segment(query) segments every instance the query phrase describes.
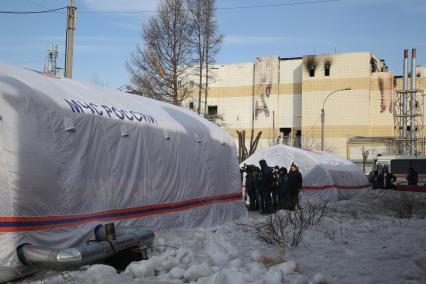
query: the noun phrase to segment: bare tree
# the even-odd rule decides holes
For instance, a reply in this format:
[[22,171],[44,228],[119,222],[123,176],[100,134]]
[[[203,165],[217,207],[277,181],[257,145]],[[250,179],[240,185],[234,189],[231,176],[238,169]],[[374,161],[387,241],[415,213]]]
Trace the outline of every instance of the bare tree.
[[[193,36],[192,40],[195,52],[195,61],[197,65],[198,87],[198,114],[201,114],[202,98],[202,93],[204,89],[204,108],[203,115],[207,116],[207,99],[209,75],[209,64],[214,62],[214,57],[217,53],[223,40],[223,35],[219,34],[215,16],[215,0],[187,0],[189,10],[191,14],[191,18],[193,27]],[[203,80],[205,83],[205,87],[203,87]]]
[[191,20],[193,28],[193,32],[192,43],[194,48],[195,54],[195,58],[194,63],[197,64],[196,70],[197,70],[195,75],[198,75],[198,102],[197,113],[200,114],[201,112],[203,84],[203,73],[205,62],[205,42],[204,38],[205,32],[205,21],[203,7],[204,9],[204,0],[187,0],[188,6],[191,16]]
[[251,132],[251,135],[249,149],[247,149],[245,141],[246,139],[246,132],[245,130],[239,131],[237,130],[238,139],[239,143],[238,149],[239,153],[238,157],[240,162],[244,161],[256,151],[258,144],[262,134],[262,131],[258,132],[255,139],[254,140],[253,134],[254,136],[254,131]]
[[126,64],[131,75],[131,79],[138,94],[180,105],[189,94],[186,77],[189,76],[187,71],[192,62],[192,47],[191,43],[192,27],[184,0],[162,0],[159,4],[155,15],[152,16],[148,22],[143,28],[142,36],[144,41],[144,50],[138,46],[136,52],[132,54],[130,61]]
[[365,174],[366,165],[367,161],[368,161],[369,151],[364,148],[366,147],[362,146],[361,150],[362,156],[363,161],[362,159],[363,170]]
[[214,59],[215,55],[219,52],[221,45],[223,41],[224,35],[219,32],[217,25],[216,17],[215,12],[216,11],[215,0],[199,0],[204,2],[204,6],[205,30],[204,40],[205,50],[205,56],[206,60],[205,63],[206,67],[205,82],[206,80],[205,87],[204,112],[205,115],[207,112],[208,85],[209,79],[209,65],[215,62]]

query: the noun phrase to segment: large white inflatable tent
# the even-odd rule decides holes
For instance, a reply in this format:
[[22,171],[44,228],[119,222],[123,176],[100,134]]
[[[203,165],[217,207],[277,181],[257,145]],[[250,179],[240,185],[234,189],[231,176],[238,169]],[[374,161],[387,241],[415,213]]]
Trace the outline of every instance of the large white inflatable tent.
[[298,167],[303,177],[303,182],[301,194],[302,201],[317,202],[322,200],[337,201],[342,199],[346,199],[362,190],[369,188],[369,183],[364,173],[360,168],[350,161],[333,154],[321,151],[315,151],[292,147],[285,145],[277,145],[270,148],[261,150],[256,152],[240,164],[240,166],[247,165],[254,165],[259,166],[259,161],[263,159],[267,162],[268,166],[273,167],[276,165],[290,169],[290,165],[294,162]]
[[67,79],[52,77],[33,71],[0,64],[0,282],[7,281],[25,273],[24,267],[17,258],[16,247],[24,242],[48,247],[63,248],[71,247],[93,238],[93,228],[98,224],[114,221],[118,226],[147,226],[154,229],[177,227],[211,226],[239,218],[247,213],[241,199],[239,166],[233,140],[225,131],[188,110],[146,98],[96,87],[83,83]]

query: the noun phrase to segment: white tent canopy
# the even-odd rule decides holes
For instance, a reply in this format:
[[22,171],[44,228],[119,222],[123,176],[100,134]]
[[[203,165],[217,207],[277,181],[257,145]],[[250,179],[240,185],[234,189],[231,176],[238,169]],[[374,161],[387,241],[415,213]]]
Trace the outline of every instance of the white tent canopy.
[[270,167],[277,165],[280,167],[285,167],[289,170],[290,166],[293,162],[297,165],[303,177],[302,200],[308,200],[312,202],[316,202],[325,199],[332,201],[343,199],[363,189],[369,188],[369,184],[367,178],[360,168],[348,160],[327,152],[306,150],[285,145],[276,145],[274,147],[258,151],[242,162],[240,166],[246,165],[255,165],[259,166],[259,161],[264,159]]
[[142,97],[100,88],[71,80],[51,77],[32,71],[0,64],[0,282],[10,279],[22,272],[16,254],[16,247],[23,243],[59,248],[71,247],[93,238],[92,231],[97,224],[114,221],[118,226],[149,226],[154,229],[177,227],[210,226],[238,218],[247,213],[241,200],[240,185],[240,176],[234,141],[225,131],[190,111],[168,104]]

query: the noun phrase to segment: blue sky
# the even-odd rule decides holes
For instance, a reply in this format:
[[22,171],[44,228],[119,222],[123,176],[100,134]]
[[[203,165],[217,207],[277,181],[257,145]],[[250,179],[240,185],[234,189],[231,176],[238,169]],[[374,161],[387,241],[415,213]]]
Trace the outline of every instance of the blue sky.
[[[426,65],[426,0],[341,0],[337,2],[251,9],[217,10],[219,27],[226,39],[216,59],[218,63],[252,62],[257,56],[276,55],[286,57],[339,52],[369,51],[386,60],[391,71],[397,74],[401,74],[403,49],[417,47],[417,64]],[[138,43],[142,45],[141,30],[143,22],[150,17],[153,13],[125,14],[83,13],[90,11],[154,10],[158,0],[77,0],[77,27],[75,33],[74,66],[73,75],[74,79],[92,82],[100,80],[113,89],[129,83],[129,76],[125,64]],[[66,17],[65,11],[55,13],[32,15],[16,15],[0,14],[0,62],[28,68],[41,70],[46,59],[48,45],[52,43],[59,45],[59,55],[58,66],[64,67],[65,23]],[[67,5],[68,0],[0,0],[0,10],[32,11],[62,7]],[[217,7],[229,7],[304,2],[308,0],[217,0]]]

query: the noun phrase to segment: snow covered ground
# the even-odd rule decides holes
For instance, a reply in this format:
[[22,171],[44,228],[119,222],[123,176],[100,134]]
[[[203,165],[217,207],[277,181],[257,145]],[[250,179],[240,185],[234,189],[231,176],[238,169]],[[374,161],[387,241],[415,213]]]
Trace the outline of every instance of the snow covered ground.
[[102,265],[92,265],[77,271],[36,275],[21,282],[28,283],[146,283],[154,284],[167,283],[233,283],[362,283],[426,283],[426,193],[408,193],[416,202],[415,217],[410,219],[401,219],[395,218],[396,211],[392,209],[400,197],[401,192],[389,191],[373,191],[369,190],[349,200],[342,201],[328,205],[328,210],[320,225],[309,229],[304,236],[303,243],[297,247],[280,248],[266,243],[252,236],[240,223],[256,222],[265,217],[251,211],[247,219],[213,228],[178,229],[156,232],[155,248],[151,251],[149,260],[131,263],[124,272],[118,274],[113,267]]

